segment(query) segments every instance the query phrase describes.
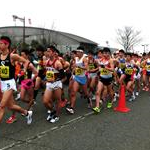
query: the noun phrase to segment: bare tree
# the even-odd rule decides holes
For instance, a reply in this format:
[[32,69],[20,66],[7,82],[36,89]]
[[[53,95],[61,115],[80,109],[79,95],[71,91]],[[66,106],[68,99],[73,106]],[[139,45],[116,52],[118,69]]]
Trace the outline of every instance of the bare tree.
[[124,49],[126,52],[131,50],[132,48],[133,50],[133,47],[139,44],[140,44],[140,43],[142,40],[141,35],[141,31],[138,31],[134,30],[134,28],[133,27],[125,26],[124,29],[117,29],[116,34],[117,32],[117,39],[118,43],[124,47]]

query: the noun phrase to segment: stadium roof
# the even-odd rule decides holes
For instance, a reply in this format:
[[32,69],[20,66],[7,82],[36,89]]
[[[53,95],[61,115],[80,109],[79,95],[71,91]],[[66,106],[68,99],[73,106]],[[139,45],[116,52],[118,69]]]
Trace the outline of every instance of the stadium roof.
[[[27,26],[25,27],[27,31],[27,29],[33,30],[31,29],[36,30],[42,30],[52,32],[57,32],[55,33],[60,34],[69,38],[78,42],[83,43],[87,43],[95,45],[97,45],[99,44],[95,42],[85,38],[72,34],[64,32],[53,30],[43,28],[33,27],[29,27]],[[21,29],[24,27],[22,26],[8,26],[4,27],[0,27],[0,33],[2,30],[13,29],[14,27],[14,29],[18,28],[16,29]],[[19,34],[21,33],[20,32],[15,32],[15,35],[18,36],[23,36]],[[31,34],[28,33],[26,33],[26,36],[28,36],[28,35],[29,34],[29,36],[31,35],[34,35],[34,31],[33,33],[30,33]]]

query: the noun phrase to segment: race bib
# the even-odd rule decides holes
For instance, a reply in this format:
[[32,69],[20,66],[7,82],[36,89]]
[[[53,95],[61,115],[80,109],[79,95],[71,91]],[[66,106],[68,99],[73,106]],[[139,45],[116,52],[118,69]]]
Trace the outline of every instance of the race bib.
[[110,71],[104,68],[101,68],[100,70],[100,74],[103,75],[109,75],[110,72],[108,72]]
[[119,67],[122,69],[125,68],[125,64],[124,63],[120,63]]
[[76,68],[75,71],[75,75],[82,75],[83,73],[83,69],[79,68]]
[[5,78],[9,78],[9,66],[0,66],[0,77]]
[[133,73],[133,69],[131,68],[126,68],[125,70],[125,74],[130,75],[134,74]]
[[146,70],[150,71],[150,65],[146,65]]
[[51,81],[49,82],[55,81],[55,76],[53,71],[47,71],[46,74],[47,81]]
[[95,68],[94,64],[89,64],[89,70],[95,69]]

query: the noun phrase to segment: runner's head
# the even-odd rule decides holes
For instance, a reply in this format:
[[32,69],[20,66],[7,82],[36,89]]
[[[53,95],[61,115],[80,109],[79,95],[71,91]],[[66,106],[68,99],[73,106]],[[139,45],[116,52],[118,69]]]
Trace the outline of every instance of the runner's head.
[[44,53],[44,47],[40,45],[36,48],[36,53],[38,57],[42,57]]
[[119,49],[119,57],[122,58],[125,56],[125,52],[122,48],[120,51]]
[[88,54],[88,59],[93,59],[94,55],[93,51],[89,51]]
[[127,54],[126,52],[126,59],[127,61],[131,61],[132,57],[132,54],[128,52]]
[[103,57],[108,58],[110,58],[111,52],[109,48],[108,47],[104,47],[103,50]]
[[9,37],[7,36],[1,36],[0,41],[0,50],[3,51],[7,49],[10,49],[11,45],[11,41]]
[[23,49],[21,52],[21,56],[26,59],[30,59],[29,58],[30,53],[28,49]]
[[84,52],[84,48],[85,47],[79,46],[76,51],[77,57],[79,57],[79,58],[83,56]]
[[102,58],[103,54],[103,50],[101,49],[99,49],[97,53],[97,56],[98,58]]
[[51,45],[47,47],[47,55],[50,57],[54,57],[55,56],[55,52],[56,50],[55,46]]

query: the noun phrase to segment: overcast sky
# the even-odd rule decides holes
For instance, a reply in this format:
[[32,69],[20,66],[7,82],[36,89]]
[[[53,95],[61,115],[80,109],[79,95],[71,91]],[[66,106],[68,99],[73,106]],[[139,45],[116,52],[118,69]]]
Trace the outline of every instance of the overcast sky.
[[[4,0],[6,1],[1,1],[0,6],[0,26],[10,26],[15,25],[13,21],[12,15],[16,15],[20,17],[24,17],[25,15],[26,21],[26,25],[29,26],[28,21],[29,17],[31,20],[31,26],[48,28],[49,29],[53,29],[74,34],[87,38],[96,42],[101,45],[106,46],[106,41],[109,41],[109,45],[112,47],[116,47],[121,48],[116,41],[116,29],[121,28],[125,26],[133,26],[136,30],[140,30],[142,33],[143,42],[138,46],[138,49],[143,49],[142,44],[150,44],[150,23],[148,15],[150,14],[150,4],[149,0],[36,0],[12,0],[8,1]],[[21,25],[23,24],[17,19],[16,25]]]

